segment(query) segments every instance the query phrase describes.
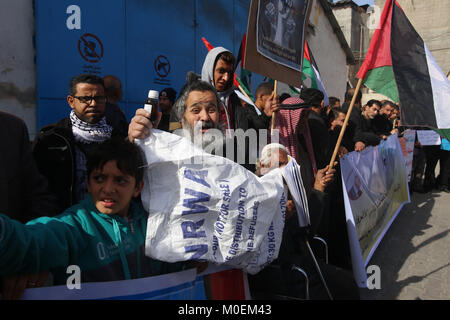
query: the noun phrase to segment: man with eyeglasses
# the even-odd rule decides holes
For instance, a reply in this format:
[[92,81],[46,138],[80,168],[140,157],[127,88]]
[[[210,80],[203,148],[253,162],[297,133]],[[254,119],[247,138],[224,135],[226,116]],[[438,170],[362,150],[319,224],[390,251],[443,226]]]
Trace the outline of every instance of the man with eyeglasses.
[[106,102],[105,90],[103,79],[97,76],[88,74],[82,74],[72,78],[69,87],[68,103],[72,109],[69,116],[54,124],[48,125],[42,128],[33,142],[33,153],[40,172],[48,178],[50,190],[57,196],[61,211],[82,200],[87,193],[86,178],[86,154],[100,143],[113,136],[127,137],[127,133],[111,126],[105,118]]

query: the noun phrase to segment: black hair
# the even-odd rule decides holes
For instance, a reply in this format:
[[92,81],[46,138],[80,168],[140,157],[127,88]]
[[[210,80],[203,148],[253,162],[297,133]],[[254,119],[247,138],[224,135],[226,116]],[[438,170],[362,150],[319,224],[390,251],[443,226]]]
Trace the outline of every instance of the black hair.
[[[256,96],[258,96],[260,92],[264,92],[266,94],[271,94],[274,90],[274,84],[270,82],[263,82],[256,88],[255,95]],[[279,100],[282,101],[284,100]]]
[[234,69],[236,59],[233,53],[229,52],[230,51],[226,51],[221,53],[216,57],[216,59],[214,64],[214,68],[216,65],[218,60],[220,59],[226,62],[227,63],[232,65]]
[[136,181],[136,187],[143,179],[144,162],[141,151],[138,146],[123,138],[114,137],[104,141],[91,151],[88,153],[86,166],[87,170],[87,176],[90,177],[91,173],[96,169],[102,169],[108,161],[116,161],[117,168],[124,173],[134,177]]
[[332,107],[334,107],[336,102],[339,102],[340,104],[340,99],[336,97],[332,96],[330,96],[329,99],[329,105]]
[[313,88],[303,88],[300,94],[300,98],[310,105],[316,107],[320,107],[322,100],[324,100],[324,94],[320,90]]
[[370,100],[365,104],[370,107],[374,104],[376,104],[380,107],[381,107],[381,103],[380,101],[375,99],[372,99]]
[[[345,96],[345,100],[346,102],[350,102],[352,100],[355,90],[355,88],[350,88],[346,91]],[[362,92],[359,90],[356,97],[355,103],[361,103],[362,97]]]
[[101,85],[105,90],[105,87],[104,82],[102,78],[98,76],[90,74],[82,74],[76,76],[72,78],[69,84],[69,93],[71,96],[75,96],[77,91],[77,87],[76,89],[77,84],[82,83],[86,83],[96,85]]
[[176,92],[173,88],[169,87],[164,89],[159,93],[160,97],[165,93],[168,99],[173,103],[175,102],[177,93]]
[[330,114],[332,114],[332,118],[334,119],[338,118],[339,114],[339,113],[343,113],[345,116],[346,114],[347,113],[338,107],[332,107],[331,110]]
[[393,108],[398,110],[398,107],[392,102],[387,100],[385,101],[381,104],[381,107],[383,107],[387,105],[391,106]]

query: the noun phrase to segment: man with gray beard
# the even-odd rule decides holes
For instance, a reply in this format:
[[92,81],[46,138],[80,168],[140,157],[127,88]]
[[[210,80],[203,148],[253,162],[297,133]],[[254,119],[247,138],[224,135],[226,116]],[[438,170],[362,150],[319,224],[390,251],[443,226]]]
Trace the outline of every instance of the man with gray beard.
[[[246,143],[241,143],[237,137],[231,138],[225,138],[221,125],[219,113],[220,100],[214,87],[206,82],[202,81],[193,81],[192,83],[188,83],[173,107],[173,111],[181,122],[182,129],[172,132],[190,139],[196,145],[202,148],[205,152],[226,157],[240,164],[249,170],[255,172],[255,163],[250,161],[251,157],[248,156],[250,147],[257,147]],[[134,141],[134,139],[145,139],[150,133],[150,129],[156,126],[149,120],[150,114],[143,109],[138,109],[135,116],[130,123],[128,136],[130,141]],[[268,106],[276,105],[278,100],[275,98],[271,98],[266,102]]]

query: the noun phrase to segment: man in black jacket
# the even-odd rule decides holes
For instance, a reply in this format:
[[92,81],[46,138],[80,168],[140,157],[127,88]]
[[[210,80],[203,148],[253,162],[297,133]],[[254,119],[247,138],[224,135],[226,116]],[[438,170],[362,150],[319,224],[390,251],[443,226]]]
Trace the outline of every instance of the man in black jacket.
[[126,137],[126,132],[112,127],[106,122],[105,113],[107,99],[105,95],[103,80],[98,76],[86,74],[73,77],[70,83],[67,101],[72,109],[69,116],[56,123],[43,127],[33,142],[33,154],[40,172],[48,179],[50,189],[57,197],[61,212],[67,208],[83,199],[87,193],[86,178],[86,153],[100,143],[114,135]]
[[385,139],[391,134],[398,132],[398,129],[393,128],[393,123],[390,119],[394,113],[395,107],[394,103],[386,100],[381,105],[379,114],[373,119],[373,124],[375,131],[375,133],[379,135],[382,139]]
[[324,94],[319,90],[312,88],[304,88],[300,94],[300,98],[306,102],[311,108],[308,118],[308,125],[310,130],[316,163],[318,168],[324,168],[330,161],[332,153],[330,142],[329,125],[326,118],[323,117],[324,103]]
[[[23,223],[42,216],[54,216],[60,213],[55,197],[48,191],[48,184],[46,180],[39,172],[33,158],[27,127],[23,120],[5,112],[0,112],[0,212],[10,217]],[[40,274],[24,275],[0,278],[0,289],[3,299],[20,299],[22,293],[25,288],[30,288],[42,285],[46,278],[46,273]]]
[[368,146],[375,146],[379,144],[381,137],[375,133],[376,131],[373,125],[373,120],[379,112],[381,103],[377,100],[373,99],[367,102],[367,103],[363,108],[361,114],[352,114],[349,120],[354,126],[355,130],[353,140],[355,144],[355,151],[360,151],[364,150]]

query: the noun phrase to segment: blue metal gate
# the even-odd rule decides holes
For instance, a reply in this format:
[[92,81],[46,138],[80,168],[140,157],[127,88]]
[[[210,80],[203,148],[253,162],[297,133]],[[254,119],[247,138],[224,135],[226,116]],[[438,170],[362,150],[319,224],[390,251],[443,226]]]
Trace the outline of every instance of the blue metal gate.
[[205,37],[212,45],[225,47],[237,55],[242,37],[246,29],[250,0],[62,0],[35,1],[37,68],[37,128],[55,122],[68,115],[70,108],[66,101],[70,79],[77,74],[92,73],[101,76],[112,74],[121,79],[123,87],[123,100],[119,103],[130,120],[137,108],[141,107],[146,98],[149,89],[160,90],[166,87],[172,87],[178,92],[185,81],[185,76],[188,71],[200,72],[207,50],[200,38]]

